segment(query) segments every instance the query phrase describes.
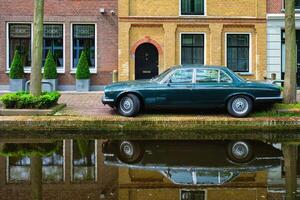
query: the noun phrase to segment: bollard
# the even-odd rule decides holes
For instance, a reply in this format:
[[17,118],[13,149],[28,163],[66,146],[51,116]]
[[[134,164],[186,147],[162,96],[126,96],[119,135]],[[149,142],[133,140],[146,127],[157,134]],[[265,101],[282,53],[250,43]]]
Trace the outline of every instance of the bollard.
[[112,75],[112,81],[113,83],[118,82],[118,71],[117,70],[113,70]]

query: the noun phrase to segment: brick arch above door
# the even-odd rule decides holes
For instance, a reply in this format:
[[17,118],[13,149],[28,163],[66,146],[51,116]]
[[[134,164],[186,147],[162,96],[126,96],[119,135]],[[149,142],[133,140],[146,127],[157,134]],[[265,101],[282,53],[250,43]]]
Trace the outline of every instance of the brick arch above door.
[[133,57],[135,53],[137,48],[142,44],[145,43],[149,43],[153,44],[157,49],[160,56],[161,55],[163,54],[163,51],[159,43],[152,39],[148,36],[145,36],[144,38],[136,42],[132,47],[130,51],[130,52]]

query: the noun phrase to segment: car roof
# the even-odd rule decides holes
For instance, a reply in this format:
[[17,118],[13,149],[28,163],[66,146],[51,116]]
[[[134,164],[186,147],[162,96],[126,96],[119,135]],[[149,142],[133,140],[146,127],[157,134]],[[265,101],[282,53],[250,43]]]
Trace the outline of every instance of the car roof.
[[186,64],[184,65],[179,65],[174,67],[177,68],[204,68],[219,69],[227,69],[226,67],[222,66],[206,65],[190,64]]

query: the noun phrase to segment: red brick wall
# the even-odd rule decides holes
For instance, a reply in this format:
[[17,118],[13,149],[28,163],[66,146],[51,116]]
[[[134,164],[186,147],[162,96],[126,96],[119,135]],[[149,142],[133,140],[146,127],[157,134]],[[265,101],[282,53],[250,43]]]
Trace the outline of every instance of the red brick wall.
[[267,0],[267,13],[281,13],[282,7],[282,0]]
[[[108,11],[113,10],[117,13],[117,0],[45,0],[45,22],[60,22],[65,24],[65,73],[59,76],[59,84],[64,85],[73,85],[75,82],[74,74],[70,74],[71,44],[71,37],[70,33],[71,27],[71,23],[83,23],[88,22],[97,24],[97,74],[92,74],[92,85],[102,85],[111,82],[111,71],[117,69],[118,61],[118,49],[117,38],[118,20],[116,15],[113,15]],[[5,72],[6,68],[6,22],[32,22],[33,18],[33,0],[7,0],[0,3],[0,84],[8,84],[8,77]],[[104,15],[100,14],[99,9],[104,7],[108,12]]]

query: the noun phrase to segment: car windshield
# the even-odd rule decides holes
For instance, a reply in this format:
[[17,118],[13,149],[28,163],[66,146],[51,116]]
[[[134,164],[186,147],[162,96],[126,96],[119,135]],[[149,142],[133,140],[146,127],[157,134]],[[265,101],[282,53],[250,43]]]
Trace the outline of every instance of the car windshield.
[[169,73],[172,69],[173,68],[170,68],[168,69],[159,75],[151,79],[158,82],[159,82],[163,80]]

